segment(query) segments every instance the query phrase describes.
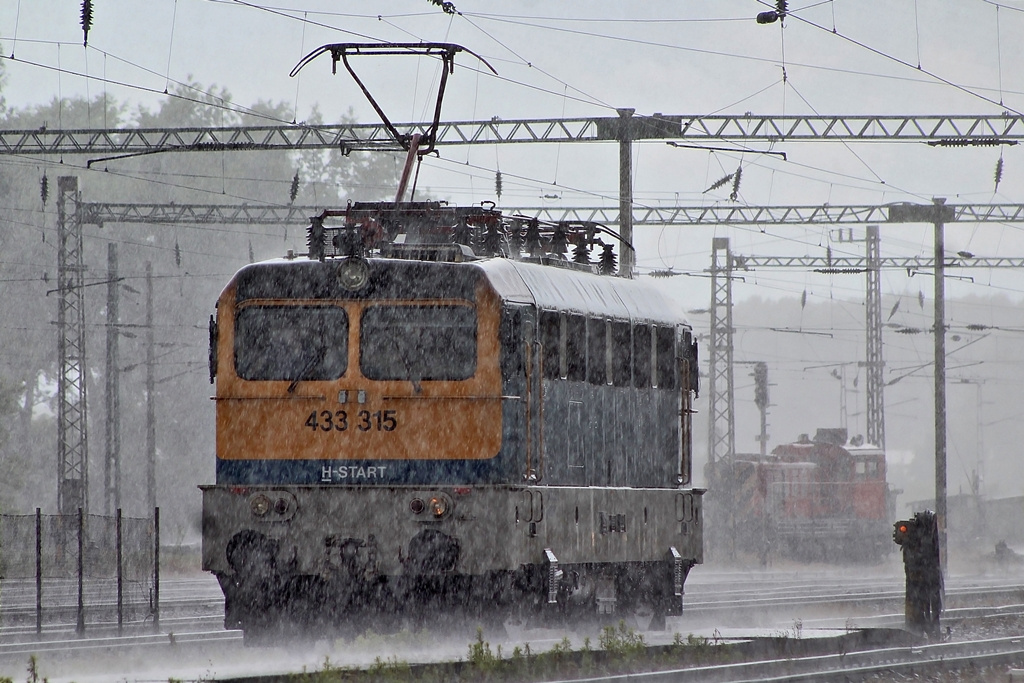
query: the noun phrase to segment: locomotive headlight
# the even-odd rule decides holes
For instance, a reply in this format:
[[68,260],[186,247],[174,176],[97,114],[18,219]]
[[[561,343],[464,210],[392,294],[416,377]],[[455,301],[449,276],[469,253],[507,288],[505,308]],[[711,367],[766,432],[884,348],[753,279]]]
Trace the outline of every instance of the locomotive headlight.
[[347,290],[354,291],[361,289],[368,282],[369,276],[369,266],[365,259],[358,257],[350,257],[343,260],[337,269],[337,278],[341,286]]
[[430,499],[429,506],[430,511],[435,518],[440,518],[444,516],[449,512],[451,505],[447,498],[440,496],[435,496]]
[[250,507],[253,514],[259,517],[265,516],[269,511],[271,507],[271,502],[269,498],[262,494],[258,494],[250,499]]

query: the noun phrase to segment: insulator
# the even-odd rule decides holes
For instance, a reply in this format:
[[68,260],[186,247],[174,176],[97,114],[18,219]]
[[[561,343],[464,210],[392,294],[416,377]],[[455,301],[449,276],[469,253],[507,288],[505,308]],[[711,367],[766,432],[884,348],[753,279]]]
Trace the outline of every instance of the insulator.
[[93,10],[91,0],[83,0],[81,7],[81,25],[83,29],[83,45],[87,47],[88,38],[88,34],[93,22]]
[[732,180],[733,180],[734,174],[727,174],[718,180],[709,187],[702,193],[707,193],[715,190],[723,186]]
[[248,245],[248,251],[249,263],[253,263],[255,260],[254,253],[252,245],[251,240],[249,240]]
[[522,229],[520,220],[512,219],[509,224],[508,229],[509,252],[512,258],[516,259],[520,258],[523,246],[522,241]]
[[464,218],[461,218],[455,228],[453,234],[453,242],[455,243],[469,246],[472,242],[472,232],[470,227]]
[[776,12],[780,18],[785,18],[788,12],[788,4],[787,0],[776,0]]
[[291,204],[296,200],[299,187],[299,175],[297,170],[291,182],[289,195]]
[[866,269],[850,268],[819,268],[814,270],[814,272],[822,274],[838,275],[845,274],[861,274],[866,272]]
[[529,221],[526,231],[525,240],[525,250],[532,256],[539,256],[542,250],[541,243],[541,238],[538,219],[534,218]]
[[586,240],[585,236],[580,235],[577,240],[573,250],[572,261],[578,264],[590,264],[590,253],[588,241]]
[[176,238],[174,248],[174,255],[176,267],[180,268],[181,264],[181,253],[180,246]]
[[994,178],[995,182],[995,191],[998,191],[998,187],[1000,182],[1002,178],[1004,161],[1002,155],[998,160],[996,165]]
[[495,256],[499,254],[501,250],[501,234],[497,222],[491,220],[486,227],[484,234],[483,245],[485,253],[490,256]]
[[567,252],[568,242],[568,235],[564,224],[560,223],[555,228],[551,239],[550,250],[553,253],[563,255]]
[[495,176],[495,193],[496,197],[500,200],[502,195],[502,175],[499,169]]
[[456,14],[457,10],[453,2],[449,0],[427,0],[432,4],[437,6],[441,8],[444,13],[449,14]]
[[601,274],[610,275],[615,273],[617,266],[617,259],[611,244],[603,244],[603,248],[599,263],[599,271]]
[[973,138],[959,137],[955,138],[942,138],[930,141],[927,144],[931,146],[948,147],[987,146],[995,146],[1003,144],[1016,144],[996,137],[977,137]]
[[310,259],[323,261],[325,256],[325,239],[326,235],[322,219],[314,216],[308,229],[307,238],[308,254]]
[[738,167],[734,175],[733,180],[733,185],[732,190],[730,194],[730,201],[737,201],[741,180],[742,171],[742,167]]
[[48,182],[48,177],[44,174],[41,179],[40,184],[40,194],[42,202],[43,207],[45,208],[48,198],[49,191]]

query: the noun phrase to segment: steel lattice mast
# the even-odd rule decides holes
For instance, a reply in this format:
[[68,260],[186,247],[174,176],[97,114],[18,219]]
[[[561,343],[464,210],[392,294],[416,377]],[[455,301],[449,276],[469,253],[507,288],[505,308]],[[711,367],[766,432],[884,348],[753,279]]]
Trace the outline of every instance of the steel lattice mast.
[[866,358],[864,364],[866,371],[866,397],[867,401],[866,430],[867,442],[885,450],[884,388],[883,375],[884,362],[882,342],[881,297],[881,264],[879,227],[875,225],[867,226],[866,243],[867,260],[866,277]]
[[709,456],[709,466],[713,467],[730,461],[735,452],[735,442],[733,360],[732,281],[734,265],[728,238],[714,238],[712,242],[711,283],[712,292],[710,314],[709,367],[709,434],[708,438]]
[[58,353],[59,359],[58,394],[58,509],[61,515],[74,515],[80,509],[88,511],[88,471],[85,333],[82,248],[83,244],[81,227],[80,200],[77,178],[72,176],[61,176],[58,180]]

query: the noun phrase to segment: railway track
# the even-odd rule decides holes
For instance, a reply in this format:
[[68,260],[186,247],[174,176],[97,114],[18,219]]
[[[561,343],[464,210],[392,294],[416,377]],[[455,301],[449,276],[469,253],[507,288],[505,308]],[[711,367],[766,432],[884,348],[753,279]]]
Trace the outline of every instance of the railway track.
[[[857,628],[903,626],[902,582],[890,576],[852,577],[809,573],[802,576],[760,574],[709,576],[689,586],[684,615],[664,633],[644,633],[646,643],[664,647],[672,641],[673,633],[694,634],[698,642],[730,643],[744,640],[757,633],[795,638],[824,633],[841,634]],[[119,636],[115,619],[98,618],[98,605],[84,637],[76,637],[74,619],[46,625],[40,637],[33,624],[9,624],[0,629],[0,676],[20,677],[29,655],[54,666],[49,679],[58,681],[60,671],[86,661],[101,663],[126,659],[127,653],[141,653],[157,667],[162,662],[172,669],[183,660],[206,659],[209,670],[228,675],[239,667],[244,674],[252,650],[243,648],[241,633],[222,629],[222,601],[216,581],[204,577],[167,582],[161,589],[161,633],[152,633],[152,624],[145,618],[128,622]],[[1024,581],[954,577],[948,583],[944,624],[956,624],[1024,613]],[[281,672],[314,668],[328,658],[357,668],[373,664],[373,656],[353,650],[350,645],[323,642],[287,653]],[[447,651],[417,647],[383,638],[372,648],[374,653],[411,661],[465,658],[467,638],[452,640]],[[505,653],[527,641],[536,653],[550,650],[566,636],[562,633],[525,630],[503,645]],[[7,623],[8,600],[18,592],[5,590],[3,622]],[[34,609],[34,592],[29,606],[16,600],[12,610]],[[197,672],[192,678],[211,677],[208,672]],[[936,646],[921,652],[937,652]],[[946,657],[958,656],[948,649]],[[167,679],[162,671],[155,677]],[[741,625],[747,633],[736,632]]]
[[962,642],[875,648],[815,655],[765,658],[729,664],[685,667],[659,671],[591,676],[584,679],[570,679],[559,682],[622,683],[642,680],[646,683],[760,683],[848,682],[867,680],[890,680],[893,675],[909,676],[916,680],[928,680],[931,676],[969,669],[976,671],[988,667],[1009,667],[1024,663],[1024,637],[1014,637],[971,640]]

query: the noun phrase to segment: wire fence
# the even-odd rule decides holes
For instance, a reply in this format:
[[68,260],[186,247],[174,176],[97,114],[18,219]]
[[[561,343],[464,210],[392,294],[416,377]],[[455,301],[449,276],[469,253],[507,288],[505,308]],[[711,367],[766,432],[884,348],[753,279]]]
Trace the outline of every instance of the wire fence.
[[44,626],[57,628],[73,623],[78,632],[84,632],[88,626],[137,624],[152,621],[157,628],[159,622],[159,507],[151,518],[123,517],[120,510],[113,516],[83,514],[81,510],[76,515],[43,515],[38,508],[35,515],[0,515],[0,627],[23,627],[35,624],[37,632],[42,632]]

